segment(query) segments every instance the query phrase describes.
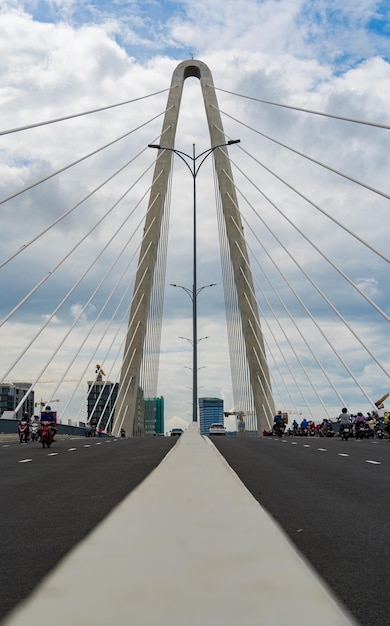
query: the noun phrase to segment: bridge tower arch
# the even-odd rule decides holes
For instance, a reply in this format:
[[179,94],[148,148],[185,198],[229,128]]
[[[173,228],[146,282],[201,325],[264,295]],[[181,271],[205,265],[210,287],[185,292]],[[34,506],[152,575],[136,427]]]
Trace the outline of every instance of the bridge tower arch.
[[[200,81],[212,147],[226,143],[224,132],[211,72],[207,65],[199,60],[192,59],[181,62],[174,70],[161,133],[164,147],[171,150],[160,150],[157,155],[136,276],[122,364],[114,422],[114,434],[118,435],[123,427],[128,435],[133,437],[140,405],[140,375],[147,324],[162,225],[166,203],[176,131],[184,82],[187,77],[197,77]],[[227,237],[240,317],[258,430],[268,429],[275,411],[257,305],[248,255],[229,158],[226,149],[216,149],[213,154]],[[238,233],[241,239],[237,243]]]

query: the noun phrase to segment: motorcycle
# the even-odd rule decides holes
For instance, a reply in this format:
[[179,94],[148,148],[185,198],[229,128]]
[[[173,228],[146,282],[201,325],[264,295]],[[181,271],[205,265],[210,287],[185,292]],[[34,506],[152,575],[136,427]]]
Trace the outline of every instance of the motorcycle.
[[20,443],[27,443],[29,439],[29,425],[27,421],[25,420],[21,420],[18,425],[18,431],[19,435]]
[[342,424],[340,428],[340,435],[342,439],[342,440],[347,441],[349,437],[351,434],[351,429],[349,425],[347,424]]
[[375,436],[379,439],[383,439],[384,433],[381,426],[379,425],[377,425],[375,429]]
[[275,433],[278,437],[282,437],[284,435],[285,425],[282,423],[278,424],[275,424],[274,428],[275,432]]
[[53,434],[51,422],[47,421],[43,421],[39,424],[41,424],[40,433],[40,440],[44,449],[45,445],[48,449],[53,441]]
[[356,433],[355,435],[357,439],[364,439],[365,437],[365,426],[364,422],[357,422],[355,427],[356,431]]
[[39,425],[40,424],[33,422],[30,427],[30,431],[31,441],[35,441],[34,442],[39,440]]

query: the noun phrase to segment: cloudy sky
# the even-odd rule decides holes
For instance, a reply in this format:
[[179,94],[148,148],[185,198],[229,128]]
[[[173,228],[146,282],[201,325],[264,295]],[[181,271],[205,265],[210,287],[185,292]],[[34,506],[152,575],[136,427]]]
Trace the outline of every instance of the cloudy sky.
[[[1,262],[8,258],[130,161],[127,168],[0,270],[2,320],[31,291],[32,295],[0,329],[0,375],[9,380],[60,379],[68,366],[65,385],[37,384],[37,399],[57,398],[65,420],[85,417],[85,383],[76,389],[73,380],[93,378],[95,362],[103,361],[105,371],[114,379],[120,358],[127,310],[132,294],[121,284],[105,308],[104,303],[123,272],[130,285],[134,273],[155,154],[145,146],[158,140],[172,73],[179,62],[195,56],[211,68],[227,137],[241,139],[241,144],[230,149],[259,302],[277,406],[292,411],[297,410],[320,419],[326,414],[311,383],[332,415],[339,414],[341,399],[353,410],[370,410],[369,402],[389,390],[388,267],[389,128],[352,123],[261,103],[257,99],[390,126],[389,2],[334,0],[234,0],[95,2],[5,0],[0,10],[0,92],[1,128],[5,131],[142,98],[126,105],[74,119],[0,136],[0,188],[1,202]],[[191,181],[183,165],[176,159],[174,168],[159,393],[165,397],[167,429],[191,421],[191,344],[180,337],[192,337],[191,304],[184,291],[170,287],[170,282],[191,287]],[[218,283],[199,296],[199,337],[210,337],[199,343],[199,395],[224,397],[226,409],[235,409],[232,397],[211,163],[198,175],[199,284]],[[175,147],[186,152],[206,150],[210,142],[198,80],[186,80]],[[88,159],[22,194],[17,193],[133,130],[131,134]],[[338,392],[334,390],[271,288],[275,286]],[[265,135],[348,176],[348,180],[267,139]],[[91,264],[91,269],[57,312],[56,307]],[[126,197],[95,230],[94,226],[127,191]],[[94,298],[93,291],[114,262],[115,266]],[[311,322],[305,306],[316,319],[321,330]],[[35,292],[35,285],[47,275],[45,283]],[[320,296],[302,269],[326,297]],[[292,285],[302,301],[293,296],[288,285]],[[109,238],[125,223],[111,244]],[[85,241],[72,253],[72,249],[85,236]],[[49,324],[35,340],[46,320]],[[296,353],[308,374],[298,365]]]

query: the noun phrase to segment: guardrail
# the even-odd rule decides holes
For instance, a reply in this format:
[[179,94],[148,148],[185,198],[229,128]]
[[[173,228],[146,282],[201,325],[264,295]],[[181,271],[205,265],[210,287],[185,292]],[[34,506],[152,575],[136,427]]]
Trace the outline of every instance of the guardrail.
[[196,424],[192,424],[160,464],[92,533],[70,552],[27,600],[8,617],[4,626],[32,626],[44,624],[95,626],[126,624],[137,626],[281,626],[350,626],[356,623],[338,603],[316,574],[297,552],[283,532],[255,500],[225,461],[208,438],[200,436]]

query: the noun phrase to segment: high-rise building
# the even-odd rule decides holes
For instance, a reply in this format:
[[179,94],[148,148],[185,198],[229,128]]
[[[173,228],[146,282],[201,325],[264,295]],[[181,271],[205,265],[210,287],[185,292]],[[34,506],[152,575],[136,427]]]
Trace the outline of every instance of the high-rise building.
[[118,383],[113,383],[109,381],[97,380],[93,381],[88,381],[87,420],[89,422],[101,426],[106,432],[111,432],[112,428],[115,402],[117,397],[118,389]]
[[200,433],[203,435],[208,435],[210,425],[214,423],[224,423],[223,400],[215,397],[205,397],[203,398],[199,398],[199,419]]
[[[7,412],[14,412],[20,401],[31,386],[32,383],[26,382],[4,383],[0,382],[0,416]],[[28,413],[29,417],[34,414],[34,391],[31,391],[18,411],[16,417],[19,421],[22,417],[24,412]]]
[[164,397],[156,397],[154,398],[146,398],[144,401],[145,410],[144,417],[144,431],[145,435],[149,435],[164,434]]

